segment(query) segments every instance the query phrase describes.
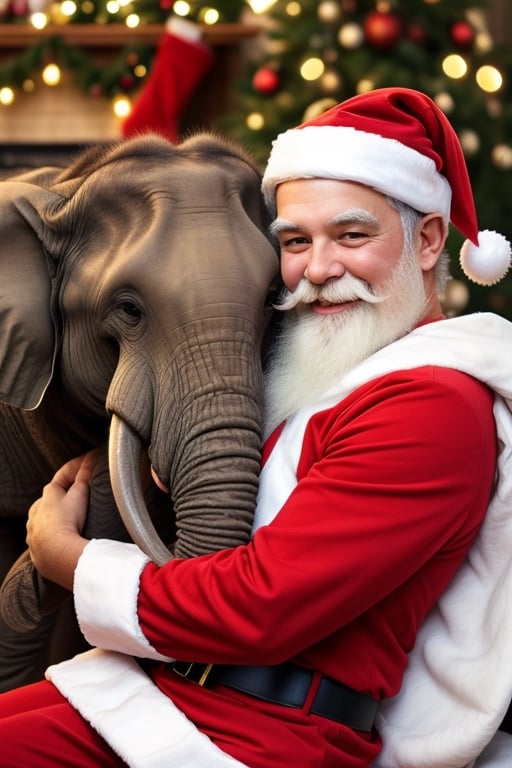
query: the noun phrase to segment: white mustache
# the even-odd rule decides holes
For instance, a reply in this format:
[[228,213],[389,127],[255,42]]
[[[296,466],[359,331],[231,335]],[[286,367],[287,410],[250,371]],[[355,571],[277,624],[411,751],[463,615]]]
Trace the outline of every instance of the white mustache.
[[386,297],[377,295],[367,283],[348,273],[335,280],[331,280],[320,286],[313,284],[305,278],[301,280],[294,292],[284,289],[274,308],[284,311],[290,310],[302,304],[310,304],[316,301],[323,301],[335,304],[359,300],[374,304],[382,302]]

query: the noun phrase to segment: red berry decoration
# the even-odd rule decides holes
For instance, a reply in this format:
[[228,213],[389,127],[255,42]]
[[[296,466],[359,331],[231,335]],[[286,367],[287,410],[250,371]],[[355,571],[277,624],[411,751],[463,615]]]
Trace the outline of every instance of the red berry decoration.
[[367,42],[373,47],[380,50],[390,50],[396,45],[402,33],[402,23],[399,17],[390,12],[373,11],[364,19],[363,28]]
[[475,37],[475,32],[472,26],[467,22],[462,20],[454,23],[451,27],[450,32],[450,36],[454,44],[463,49],[468,49],[472,47]]
[[89,88],[89,95],[91,98],[98,99],[104,96],[104,92],[102,84],[98,82],[94,82]]
[[280,82],[278,73],[272,67],[263,67],[254,74],[253,81],[253,85],[256,91],[262,94],[267,95],[274,93],[279,88]]

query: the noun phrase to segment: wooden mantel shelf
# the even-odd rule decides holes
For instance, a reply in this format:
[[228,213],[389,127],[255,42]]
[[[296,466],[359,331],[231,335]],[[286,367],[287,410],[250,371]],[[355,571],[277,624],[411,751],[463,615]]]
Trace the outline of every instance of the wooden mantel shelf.
[[[165,25],[156,23],[142,24],[132,30],[122,23],[113,23],[109,24],[77,24],[49,25],[42,30],[36,30],[32,25],[18,24],[0,24],[0,50],[26,48],[34,45],[44,38],[57,37],[72,45],[90,48],[121,48],[130,43],[156,45],[165,31]],[[261,31],[258,26],[239,23],[220,23],[215,25],[202,27],[204,41],[213,47],[234,45],[255,36]]]

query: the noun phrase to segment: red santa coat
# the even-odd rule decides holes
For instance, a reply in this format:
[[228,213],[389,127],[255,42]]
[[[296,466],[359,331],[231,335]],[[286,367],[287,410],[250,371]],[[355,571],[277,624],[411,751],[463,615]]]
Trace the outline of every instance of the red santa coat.
[[[215,663],[272,664],[289,658],[382,699],[397,693],[417,629],[466,556],[487,508],[495,467],[496,441],[491,392],[463,370],[486,377],[483,358],[489,350],[474,341],[475,319],[461,319],[428,325],[368,359],[320,402],[289,420],[263,471],[257,520],[259,526],[250,545],[189,561],[174,561],[158,570],[133,546],[110,542],[91,542],[77,567],[75,592],[78,616],[89,641],[105,649],[156,659],[181,658]],[[263,703],[226,689],[208,691],[176,677],[165,664],[154,664],[152,675],[156,689],[131,661],[117,654],[94,653],[51,669],[47,675],[130,765],[169,765],[169,742],[196,740],[198,750],[187,763],[183,755],[173,764],[201,766],[199,752],[206,745],[221,747],[205,759],[204,765],[246,765],[257,768],[289,763],[300,766],[368,766],[379,750],[379,741],[319,717]],[[141,753],[136,731],[142,727],[156,757],[153,762]],[[127,718],[134,692],[148,705]],[[483,323],[483,334],[496,339],[494,320]],[[166,718],[177,706],[175,724],[171,729]],[[124,692],[111,692],[114,678]],[[165,724],[159,737],[156,722]],[[190,721],[212,740],[203,738]]]

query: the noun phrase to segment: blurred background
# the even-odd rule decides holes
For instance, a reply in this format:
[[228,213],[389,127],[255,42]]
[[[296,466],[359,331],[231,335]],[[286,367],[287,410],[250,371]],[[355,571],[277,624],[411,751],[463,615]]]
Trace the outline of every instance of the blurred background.
[[[82,146],[113,141],[144,129],[156,130],[174,140],[201,128],[213,129],[240,139],[263,167],[274,136],[352,95],[375,88],[392,85],[417,88],[429,94],[450,119],[462,142],[472,180],[480,228],[494,229],[512,239],[512,3],[508,0],[257,0],[131,0],[0,0],[0,168],[4,174],[33,164],[65,164]],[[461,235],[452,231],[449,242],[453,276],[445,302],[448,314],[492,310],[512,320],[512,273],[492,288],[478,288],[463,278],[457,261]]]

